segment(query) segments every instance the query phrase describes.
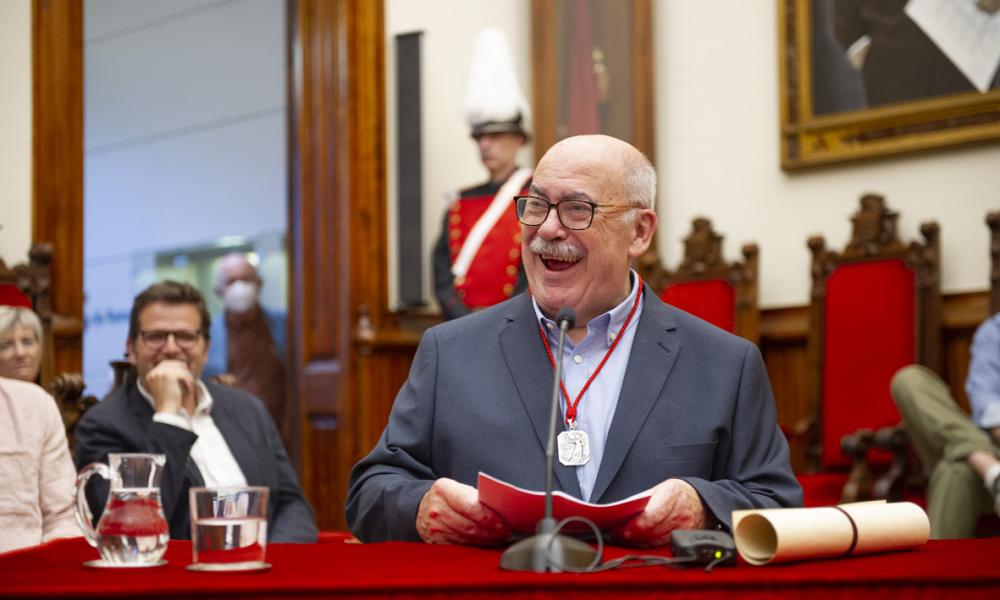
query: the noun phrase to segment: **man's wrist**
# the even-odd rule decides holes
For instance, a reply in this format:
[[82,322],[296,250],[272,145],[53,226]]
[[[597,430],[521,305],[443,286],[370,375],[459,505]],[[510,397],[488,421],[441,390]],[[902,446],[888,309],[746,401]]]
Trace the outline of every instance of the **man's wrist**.
[[194,431],[188,418],[178,412],[171,412],[159,411],[154,414],[153,419],[154,422],[173,426],[189,431]]

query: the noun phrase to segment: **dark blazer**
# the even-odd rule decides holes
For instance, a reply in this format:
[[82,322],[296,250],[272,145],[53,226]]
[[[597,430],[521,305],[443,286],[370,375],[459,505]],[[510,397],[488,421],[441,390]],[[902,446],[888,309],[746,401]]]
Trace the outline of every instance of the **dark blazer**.
[[[198,435],[181,428],[153,421],[154,409],[140,393],[134,382],[115,388],[102,402],[89,409],[77,425],[75,460],[78,469],[92,462],[107,462],[107,453],[138,452],[163,453],[167,459],[161,482],[161,501],[169,526],[171,539],[191,539],[188,488],[205,485],[202,475],[188,454]],[[314,542],[318,535],[312,510],[305,499],[274,424],[263,405],[258,399],[242,391],[205,382],[213,400],[211,415],[249,484],[270,487],[268,530],[269,540],[279,542]],[[108,486],[104,485],[91,503],[93,508],[103,509]]]
[[[544,487],[544,459],[553,372],[539,338],[538,323],[527,293],[504,303],[428,330],[421,340],[408,379],[396,397],[387,425],[374,449],[353,468],[346,508],[351,531],[363,541],[419,540],[414,523],[420,501],[436,478],[447,477],[475,487],[479,470],[521,487],[538,490]],[[663,303],[647,285],[642,313],[590,502],[606,503],[626,498],[670,478],[683,478],[696,489],[710,513],[728,528],[735,509],[802,505],[802,492],[790,468],[787,444],[777,425],[773,398],[759,350],[751,343]],[[555,464],[556,487],[578,498],[581,494],[574,468]]]

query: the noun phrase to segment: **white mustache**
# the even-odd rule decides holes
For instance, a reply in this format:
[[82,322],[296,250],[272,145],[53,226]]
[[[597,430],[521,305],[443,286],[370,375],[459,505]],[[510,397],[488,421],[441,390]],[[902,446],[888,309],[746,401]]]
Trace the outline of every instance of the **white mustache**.
[[583,258],[583,253],[567,241],[548,241],[536,236],[531,241],[529,245],[529,249],[536,254],[552,259],[568,262],[576,262]]

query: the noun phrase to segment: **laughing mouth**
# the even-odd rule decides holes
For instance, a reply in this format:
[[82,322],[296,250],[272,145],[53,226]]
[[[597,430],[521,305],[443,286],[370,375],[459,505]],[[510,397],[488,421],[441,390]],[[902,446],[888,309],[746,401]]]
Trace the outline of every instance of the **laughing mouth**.
[[563,271],[568,269],[575,265],[581,259],[575,258],[567,260],[563,258],[554,257],[550,256],[540,255],[541,260],[546,269],[554,271]]
[[583,258],[583,253],[571,244],[565,241],[548,241],[536,236],[530,242],[529,249],[537,255],[547,270],[556,271],[563,271],[571,268]]

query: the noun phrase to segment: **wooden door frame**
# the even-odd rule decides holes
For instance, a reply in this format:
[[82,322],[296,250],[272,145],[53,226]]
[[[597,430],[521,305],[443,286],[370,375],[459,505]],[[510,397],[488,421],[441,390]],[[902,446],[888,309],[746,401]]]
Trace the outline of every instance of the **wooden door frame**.
[[82,366],[83,295],[83,0],[32,0],[32,241],[52,243],[53,249],[51,267],[54,361],[54,372],[80,372]]
[[383,4],[381,0],[289,0],[290,49],[289,88],[289,227],[291,344],[293,383],[297,391],[303,452],[302,483],[314,506],[320,529],[345,528],[343,505],[350,468],[367,448],[359,448],[355,325],[362,311],[373,328],[380,328],[387,311]]

